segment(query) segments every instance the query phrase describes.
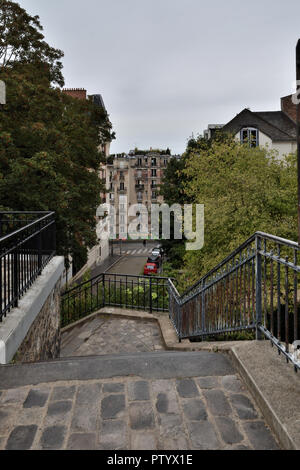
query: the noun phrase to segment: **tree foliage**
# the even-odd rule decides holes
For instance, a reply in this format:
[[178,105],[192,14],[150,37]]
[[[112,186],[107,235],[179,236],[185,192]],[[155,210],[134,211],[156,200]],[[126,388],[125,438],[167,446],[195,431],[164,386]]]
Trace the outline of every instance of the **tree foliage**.
[[50,81],[61,86],[65,85],[62,73],[62,64],[60,60],[63,56],[63,52],[48,45],[42,33],[43,29],[38,16],[31,17],[18,3],[7,0],[0,0],[0,64],[1,68],[8,68],[17,63],[28,64],[38,64],[43,66],[49,75]]
[[297,204],[296,161],[295,155],[290,155],[280,162],[274,152],[264,148],[250,148],[246,145],[242,145],[231,138],[212,140],[208,147],[200,150],[196,148],[190,151],[182,175],[185,193],[188,199],[196,203],[205,205],[205,245],[201,251],[190,252],[185,255],[185,266],[187,273],[188,283],[197,279],[221,260],[250,236],[257,231],[262,231],[293,240],[297,237]]
[[293,240],[297,238],[297,176],[295,155],[290,155],[280,162],[276,153],[264,148],[251,148],[236,141],[229,135],[218,131],[213,139],[207,140],[201,137],[189,139],[186,151],[180,160],[171,160],[165,172],[161,192],[167,204],[205,204],[205,239],[204,248],[199,251],[186,252],[183,242],[172,240],[163,242],[169,257],[169,271],[174,273],[174,269],[178,270],[181,289],[189,286],[222,260],[256,231],[262,231]]
[[[19,50],[19,59],[0,69],[0,79],[6,83],[7,103],[0,112],[0,206],[5,209],[23,211],[56,211],[58,253],[67,257],[72,256],[78,269],[87,259],[87,250],[96,244],[96,210],[100,202],[100,194],[103,188],[99,175],[100,162],[105,160],[104,155],[99,150],[100,145],[114,137],[106,111],[89,100],[82,101],[71,97],[52,87],[50,83],[49,70],[40,61],[30,60],[25,47],[23,52]],[[39,43],[35,43],[35,31],[32,39],[28,38],[32,48],[32,58],[35,46],[39,58]],[[14,24],[11,31],[16,33],[19,26]],[[27,29],[27,18],[25,14],[23,27]],[[12,4],[14,2],[1,2],[2,8],[4,3]]]

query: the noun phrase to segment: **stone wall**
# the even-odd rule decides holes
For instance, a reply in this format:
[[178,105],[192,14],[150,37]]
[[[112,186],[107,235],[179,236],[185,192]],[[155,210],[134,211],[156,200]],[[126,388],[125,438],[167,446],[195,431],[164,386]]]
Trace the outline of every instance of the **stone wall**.
[[60,343],[61,339],[60,326],[60,289],[61,281],[59,280],[56,284],[37,317],[29,330],[14,359],[14,362],[18,363],[44,361],[58,358],[60,354]]

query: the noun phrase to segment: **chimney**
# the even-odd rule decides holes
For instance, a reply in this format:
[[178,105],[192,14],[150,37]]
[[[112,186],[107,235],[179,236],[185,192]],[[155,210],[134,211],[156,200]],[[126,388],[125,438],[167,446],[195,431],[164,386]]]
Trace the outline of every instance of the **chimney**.
[[286,114],[295,122],[297,121],[297,106],[293,103],[292,98],[293,95],[291,95],[281,98],[281,110]]
[[87,98],[87,90],[86,90],[82,88],[70,88],[68,89],[63,89],[62,92],[74,98],[76,98],[82,100],[86,100]]

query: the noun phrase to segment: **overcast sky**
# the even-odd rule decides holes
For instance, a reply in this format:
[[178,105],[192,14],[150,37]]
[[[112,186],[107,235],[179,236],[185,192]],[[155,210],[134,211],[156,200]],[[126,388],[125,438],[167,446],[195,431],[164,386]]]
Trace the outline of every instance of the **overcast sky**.
[[209,123],[226,123],[245,107],[258,111],[275,110],[280,109],[280,97],[293,92],[295,77],[295,46],[300,34],[300,0],[213,0],[113,0],[19,0],[20,5],[33,15],[39,15],[43,26],[47,42],[64,51],[64,74],[67,88],[86,88],[89,94],[101,93],[118,138],[112,145],[112,152],[128,152],[131,148],[170,147],[173,153],[182,153],[185,149],[188,136],[201,134]]

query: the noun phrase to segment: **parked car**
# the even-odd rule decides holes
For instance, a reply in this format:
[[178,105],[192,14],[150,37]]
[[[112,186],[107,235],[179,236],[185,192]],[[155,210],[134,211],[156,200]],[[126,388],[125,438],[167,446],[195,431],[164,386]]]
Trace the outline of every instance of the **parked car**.
[[145,267],[144,268],[144,275],[146,276],[150,275],[157,274],[158,270],[158,268],[156,264],[154,263],[146,263]]
[[154,256],[152,255],[148,257],[147,263],[151,263],[156,265],[158,269],[161,266],[162,260],[161,256]]
[[162,247],[158,246],[159,247],[155,247],[152,251],[152,255],[155,256],[161,256],[162,258],[163,254],[163,250]]

